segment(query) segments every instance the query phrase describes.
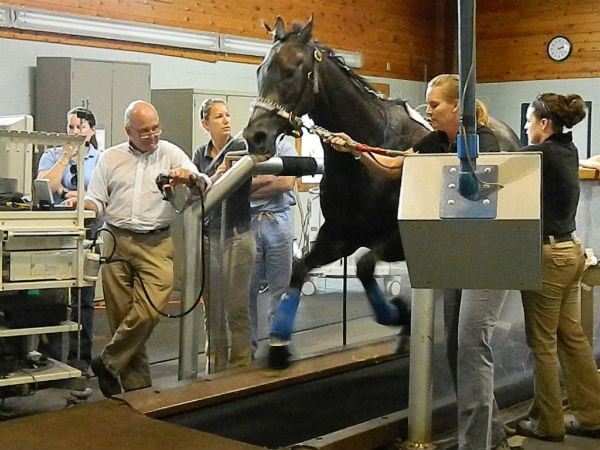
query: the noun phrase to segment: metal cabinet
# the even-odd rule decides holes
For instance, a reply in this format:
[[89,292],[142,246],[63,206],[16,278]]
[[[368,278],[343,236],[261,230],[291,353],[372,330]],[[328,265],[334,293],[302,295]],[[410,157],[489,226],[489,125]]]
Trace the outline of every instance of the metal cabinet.
[[64,132],[66,125],[66,112],[74,106],[82,105],[82,101],[89,101],[89,107],[94,113],[98,122],[97,127],[105,130],[105,146],[108,147],[126,140],[124,130],[123,115],[126,107],[131,101],[138,100],[150,101],[151,93],[150,86],[151,64],[124,62],[80,59],[65,57],[37,57],[35,115],[37,131],[56,132]]

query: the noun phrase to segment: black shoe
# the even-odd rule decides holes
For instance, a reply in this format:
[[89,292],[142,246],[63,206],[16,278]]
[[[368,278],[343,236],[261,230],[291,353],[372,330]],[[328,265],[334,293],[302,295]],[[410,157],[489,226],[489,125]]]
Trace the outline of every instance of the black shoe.
[[91,360],[90,366],[94,374],[97,376],[100,389],[103,395],[108,398],[123,393],[118,379],[112,375],[104,365],[99,355]]
[[512,427],[507,424],[503,423],[503,429],[507,437],[511,437],[515,435],[516,435],[516,429]]
[[585,437],[600,439],[600,428],[592,430],[582,429],[576,419],[569,419],[565,418],[564,423],[567,434]]
[[517,434],[521,436],[528,437],[550,442],[559,442],[564,441],[564,435],[558,436],[544,435],[546,436],[539,435],[536,431],[531,421],[527,420],[523,420],[518,423],[517,428]]

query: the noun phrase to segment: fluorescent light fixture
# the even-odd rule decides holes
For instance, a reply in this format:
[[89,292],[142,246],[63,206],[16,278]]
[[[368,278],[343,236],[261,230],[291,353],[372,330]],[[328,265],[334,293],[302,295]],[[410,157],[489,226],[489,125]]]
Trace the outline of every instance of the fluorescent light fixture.
[[335,54],[342,57],[348,66],[354,68],[363,68],[363,58],[362,53],[357,52],[343,51],[339,50],[334,50]]
[[0,27],[11,27],[12,25],[12,8],[10,7],[4,6],[0,6]]
[[219,37],[217,33],[189,31],[178,28],[141,24],[136,24],[129,22],[75,15],[49,12],[25,8],[12,8],[15,12],[13,27],[22,29],[101,38],[185,48],[213,51],[219,51]]
[[272,41],[251,38],[247,38],[229,35],[220,35],[220,51],[224,53],[230,53],[264,57],[271,47],[272,45]]

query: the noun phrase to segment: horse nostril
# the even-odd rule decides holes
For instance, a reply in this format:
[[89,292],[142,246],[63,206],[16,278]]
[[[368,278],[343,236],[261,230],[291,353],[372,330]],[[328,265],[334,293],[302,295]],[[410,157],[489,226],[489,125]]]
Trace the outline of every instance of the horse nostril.
[[249,146],[250,153],[265,153],[266,149],[265,145],[267,138],[267,134],[262,131],[257,131],[251,134],[245,136]]

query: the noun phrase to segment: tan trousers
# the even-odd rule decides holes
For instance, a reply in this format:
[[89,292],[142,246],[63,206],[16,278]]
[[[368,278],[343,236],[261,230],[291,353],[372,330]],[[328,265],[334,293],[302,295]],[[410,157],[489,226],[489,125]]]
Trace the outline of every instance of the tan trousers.
[[[211,261],[211,270],[207,272],[204,297],[207,367],[207,372],[213,372],[227,368],[242,367],[249,366],[251,359],[251,332],[249,310],[250,288],[251,279],[256,252],[256,247],[253,232],[249,230],[240,234],[236,233],[222,243],[218,242],[204,238],[204,245],[210,249]],[[224,323],[212,324],[209,319],[215,315],[211,308],[224,308],[225,318]],[[212,278],[209,273],[213,274]]]
[[[146,234],[137,234],[113,228],[109,228],[114,234],[115,244],[112,260],[123,260],[129,262],[115,262],[102,265],[102,275],[104,295],[110,328],[113,334],[110,342],[105,346],[100,355],[104,364],[113,375],[120,377],[121,384],[126,391],[143,388],[152,385],[149,363],[145,345],[160,317],[159,313],[149,303],[148,296],[157,309],[162,311],[170,298],[173,285],[173,243],[168,231]],[[113,249],[110,237],[106,237],[102,256],[109,256]]]
[[522,291],[522,299],[524,308],[527,339],[535,361],[534,376],[534,398],[530,408],[529,415],[539,435],[560,436],[565,434],[558,362],[562,369],[570,408],[583,429],[600,429],[600,379],[591,347],[583,332],[579,318],[580,311],[578,296],[580,281],[584,266],[584,257],[581,241],[575,240],[559,243],[543,245],[542,289],[538,291]]

